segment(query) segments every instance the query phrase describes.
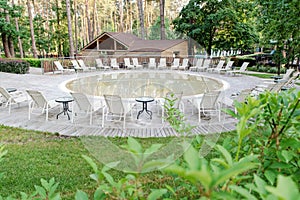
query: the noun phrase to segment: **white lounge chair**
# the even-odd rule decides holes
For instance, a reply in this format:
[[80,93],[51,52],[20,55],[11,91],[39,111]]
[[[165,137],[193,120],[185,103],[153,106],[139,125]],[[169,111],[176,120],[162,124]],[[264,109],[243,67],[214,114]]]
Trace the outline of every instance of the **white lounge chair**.
[[0,88],[0,94],[2,95],[3,103],[5,107],[9,107],[8,108],[9,115],[11,112],[11,105],[16,104],[17,104],[19,107],[21,103],[26,102],[28,101],[28,97],[23,92],[19,91],[9,93],[5,88],[1,87]]
[[78,64],[77,60],[71,60],[71,62],[73,66],[73,68],[74,68],[76,72],[82,71],[86,71],[88,70],[84,69]]
[[82,59],[78,59],[80,60],[77,60],[81,68],[85,71],[92,70],[96,70],[96,67],[92,67],[86,66],[83,60]]
[[211,91],[209,92],[205,92],[201,98],[197,98],[192,100],[192,102],[197,109],[198,109],[198,113],[199,123],[201,122],[201,116],[207,117],[209,112],[210,117],[212,114],[218,115],[218,120],[220,121],[221,116],[221,112],[220,105],[218,101],[218,99],[220,95],[220,91]]
[[148,68],[151,69],[156,69],[156,63],[155,58],[149,58]]
[[32,99],[29,103],[28,118],[30,121],[31,117],[32,112],[33,114],[34,109],[41,109],[41,113],[43,114],[44,112],[46,115],[46,121],[48,121],[48,116],[49,110],[59,106],[59,103],[55,102],[55,100],[47,100],[43,94],[39,91],[33,90],[26,90],[26,91],[31,98]]
[[182,63],[183,64],[179,66],[179,70],[187,70],[189,66],[189,59],[188,58],[184,58]]
[[136,67],[130,63],[130,59],[128,58],[124,58],[124,63],[127,69],[133,69]]
[[117,59],[115,58],[111,58],[110,61],[110,66],[114,69],[119,69],[119,64],[118,66]]
[[99,102],[97,106],[96,103],[91,103],[87,96],[85,94],[77,92],[72,92],[70,93],[74,100],[74,102],[72,105],[72,122],[73,124],[75,115],[78,116],[78,113],[83,113],[87,116],[89,116],[89,123],[91,126],[92,122],[92,117],[94,112],[102,108],[103,110],[103,107],[100,100],[96,102]]
[[234,63],[234,61],[228,61],[228,62],[225,67],[226,68],[216,69],[213,71],[217,71],[219,73],[225,72],[231,70]]
[[102,59],[98,58],[96,60],[95,58],[96,65],[96,69],[100,69],[101,71],[101,69],[106,70],[108,70],[112,68],[109,66],[104,65],[102,61]]
[[[132,104],[128,102],[123,102],[121,97],[117,95],[104,95],[106,106],[104,109],[104,111],[105,117],[102,118],[108,121],[122,121],[123,118],[123,129],[125,129],[126,118],[127,112],[128,114],[131,110],[132,112]],[[104,120],[102,121],[102,125],[104,128]],[[131,111],[131,115],[132,117],[132,113]]]
[[138,63],[138,59],[136,58],[132,58],[132,62],[136,69],[142,69],[143,67],[144,66]]
[[54,65],[56,66],[57,70],[53,71],[55,72],[53,73],[58,72],[62,73],[67,72],[75,72],[75,69],[68,69],[64,68],[60,62],[61,61],[54,61]]
[[177,70],[179,67],[180,63],[180,59],[178,58],[174,58],[172,66],[171,65],[171,70]]
[[207,72],[213,72],[218,71],[223,68],[223,66],[225,62],[224,60],[220,60],[216,67],[215,68],[211,67],[213,68],[209,68],[208,67]]
[[286,73],[282,75],[284,76],[280,77],[282,76],[274,76],[273,79],[274,77],[274,82],[276,82],[287,81],[291,76],[295,70],[291,68],[292,69],[287,69]]
[[241,69],[235,70],[230,70],[226,71],[227,74],[232,75],[241,74],[245,72],[246,72],[247,67],[249,64],[249,62],[244,62],[240,68]]
[[190,67],[190,71],[200,71],[199,68],[201,68],[203,63],[203,59],[201,58],[199,59],[197,59],[196,64],[195,66]]
[[159,69],[166,69],[167,68],[166,59],[167,58],[160,58],[160,61],[157,67]]
[[211,59],[205,59],[203,63],[203,66],[196,69],[198,69],[198,71],[205,71],[209,68],[211,63]]

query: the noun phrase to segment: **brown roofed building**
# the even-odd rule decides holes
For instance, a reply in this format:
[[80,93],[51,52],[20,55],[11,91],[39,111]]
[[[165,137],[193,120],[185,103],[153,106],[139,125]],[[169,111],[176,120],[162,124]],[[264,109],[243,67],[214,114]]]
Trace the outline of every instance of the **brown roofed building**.
[[80,54],[83,56],[90,56],[97,57],[102,55],[129,56],[147,56],[170,57],[188,57],[188,44],[187,40],[144,40],[130,33],[112,32],[104,32],[88,44],[81,50]]

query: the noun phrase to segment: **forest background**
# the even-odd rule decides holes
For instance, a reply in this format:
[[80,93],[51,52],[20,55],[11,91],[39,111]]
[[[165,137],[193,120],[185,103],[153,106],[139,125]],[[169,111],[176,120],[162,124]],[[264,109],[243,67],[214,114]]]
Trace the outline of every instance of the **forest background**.
[[177,0],[83,0],[0,0],[0,30],[2,42],[1,53],[7,58],[16,57],[46,57],[50,56],[69,57],[77,54],[80,49],[104,32],[127,32],[135,34],[144,39],[160,39],[191,38],[210,54],[212,50],[226,50],[239,49],[243,51],[265,47],[279,49],[278,54],[281,63],[288,62],[299,57],[300,47],[300,18],[300,6],[297,0],[273,0],[267,1],[251,0],[243,1],[221,0],[187,0],[183,1]]

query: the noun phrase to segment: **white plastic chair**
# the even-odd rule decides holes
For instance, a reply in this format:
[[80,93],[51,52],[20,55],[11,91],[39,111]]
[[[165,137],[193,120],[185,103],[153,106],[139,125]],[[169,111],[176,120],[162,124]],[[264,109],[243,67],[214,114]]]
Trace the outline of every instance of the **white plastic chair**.
[[10,93],[4,88],[2,87],[0,87],[0,94],[1,94],[4,101],[3,103],[5,107],[9,107],[8,108],[9,115],[11,112],[11,105],[16,104],[19,106],[22,103],[28,101],[28,98],[23,92],[19,91],[14,92]]
[[199,70],[197,71],[205,71],[209,68],[211,63],[211,59],[205,59],[203,63],[203,66],[201,67],[196,68]]
[[156,69],[156,63],[155,58],[149,58],[148,68],[151,69]]
[[132,62],[136,69],[142,69],[143,67],[144,66],[138,63],[138,59],[136,58],[132,58]]
[[157,67],[159,69],[166,69],[167,68],[166,59],[167,58],[160,58],[160,61]]
[[136,67],[130,63],[130,59],[128,58],[124,58],[124,63],[128,70],[129,69],[133,69]]
[[179,70],[187,70],[189,66],[189,59],[188,58],[184,58],[182,63],[183,64],[179,66]]
[[203,59],[201,58],[199,59],[197,59],[196,65],[191,67],[190,66],[190,71],[200,71],[199,68],[201,68],[203,63]]
[[180,63],[180,59],[178,58],[174,58],[172,66],[171,65],[171,70],[177,70],[179,67]]
[[57,72],[62,72],[60,73],[69,72],[75,72],[75,70],[73,69],[68,69],[64,68],[60,62],[61,61],[54,61],[54,65],[55,65],[57,69],[58,70],[54,71],[54,73]]
[[90,101],[86,95],[82,93],[76,92],[72,92],[70,93],[74,100],[74,102],[72,105],[72,116],[71,120],[73,124],[74,120],[74,117],[79,113],[83,113],[87,115],[85,116],[89,116],[89,123],[91,126],[92,122],[92,119],[93,113],[102,108],[103,110],[103,107],[100,100],[96,102],[99,102],[99,104],[97,107],[95,103],[93,105]]
[[235,70],[230,70],[226,71],[227,74],[232,75],[241,74],[245,72],[246,72],[247,67],[249,64],[249,62],[244,62],[240,68],[241,69]]
[[224,60],[220,60],[216,67],[214,68],[209,68],[208,67],[207,72],[213,72],[218,71],[222,69],[225,62]]
[[77,61],[78,60],[71,60],[71,62],[73,66],[73,68],[74,68],[76,72],[82,71],[86,71],[86,69],[84,69],[81,67],[80,66]]
[[102,127],[104,127],[104,117],[106,121],[121,121],[123,118],[123,129],[125,129],[126,117],[127,113],[131,111],[131,117],[132,115],[132,109],[133,105],[131,103],[127,102],[123,102],[121,97],[117,95],[103,95],[105,100],[106,106],[104,109],[105,118],[104,116],[102,122]]
[[28,117],[29,121],[31,119],[31,115],[34,109],[41,109],[41,110],[42,115],[45,111],[46,117],[46,121],[48,121],[48,116],[49,110],[59,106],[59,103],[55,102],[55,100],[47,100],[43,94],[39,91],[33,90],[26,90],[26,91],[31,98],[32,99],[29,103]]
[[83,60],[82,59],[78,59],[80,60],[77,60],[81,68],[85,71],[92,70],[96,70],[96,67],[92,67],[86,66]]
[[212,114],[218,115],[218,120],[220,121],[221,116],[221,112],[220,105],[218,101],[218,99],[220,95],[220,91],[211,91],[209,92],[205,92],[202,97],[202,98],[193,99],[192,102],[194,105],[198,110],[199,124],[201,121],[201,115],[206,116],[207,116],[207,113],[209,113],[209,115],[214,115]]
[[104,65],[102,61],[102,59],[98,58],[96,60],[95,58],[96,65],[96,69],[100,69],[107,70],[112,68],[109,66]]
[[234,63],[234,61],[228,61],[228,62],[225,67],[226,68],[217,69],[213,70],[216,71],[219,73],[224,72],[231,70]]
[[119,64],[118,66],[117,59],[115,58],[111,58],[110,61],[110,66],[114,69],[119,69]]

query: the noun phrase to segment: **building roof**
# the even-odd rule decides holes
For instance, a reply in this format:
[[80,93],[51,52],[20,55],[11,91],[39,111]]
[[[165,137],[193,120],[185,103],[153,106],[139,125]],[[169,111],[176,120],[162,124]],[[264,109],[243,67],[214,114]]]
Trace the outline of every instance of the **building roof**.
[[139,38],[135,35],[130,33],[116,32],[104,32],[88,44],[81,50],[83,50],[87,49],[89,47],[93,46],[94,43],[100,39],[106,36],[107,36],[115,40],[121,44],[127,47],[128,51],[133,52],[150,52],[148,51],[155,52],[160,52],[170,48],[176,45],[186,41],[181,39],[177,40],[144,40],[140,38]]

